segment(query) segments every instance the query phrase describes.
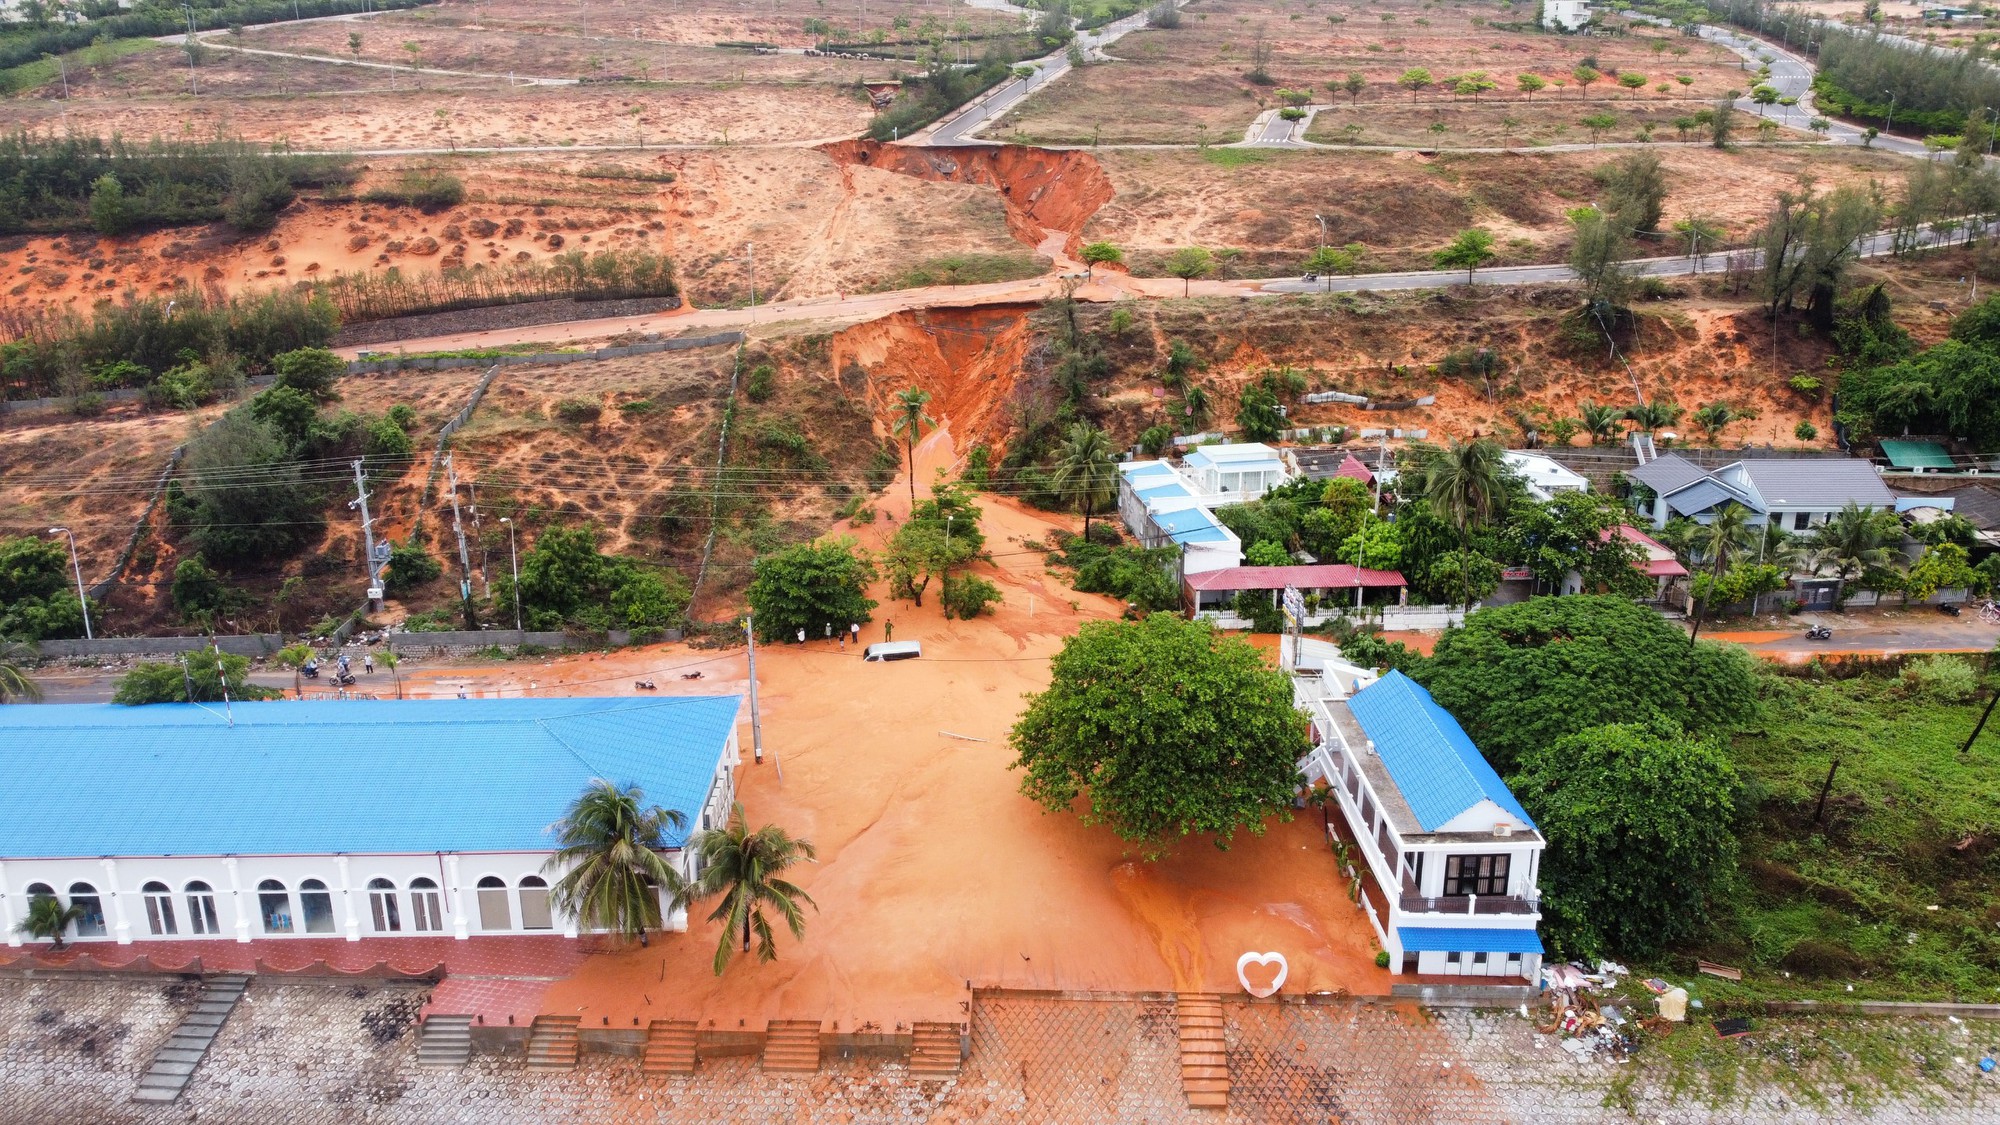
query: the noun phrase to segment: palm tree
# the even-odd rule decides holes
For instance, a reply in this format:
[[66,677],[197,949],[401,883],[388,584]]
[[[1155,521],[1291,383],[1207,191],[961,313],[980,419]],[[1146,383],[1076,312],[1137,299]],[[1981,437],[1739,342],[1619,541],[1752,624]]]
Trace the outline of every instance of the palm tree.
[[404,698],[398,671],[399,660],[394,650],[386,650],[377,657],[377,663],[391,673],[398,700]]
[[1596,445],[1609,445],[1617,440],[1623,418],[1619,409],[1614,406],[1596,404],[1589,400],[1583,400],[1578,404],[1579,422],[1583,429],[1591,435],[1592,443]]
[[1843,582],[1872,568],[1886,567],[1891,564],[1893,553],[1889,537],[1889,528],[1881,513],[1867,510],[1849,501],[1840,511],[1834,513],[1810,535],[1808,547],[1815,575],[1830,564]]
[[1080,421],[1072,424],[1057,452],[1057,460],[1050,484],[1057,490],[1075,497],[1084,515],[1084,539],[1088,541],[1091,516],[1100,504],[1114,499],[1117,493],[1118,474],[1110,444],[1103,431]]
[[914,489],[915,472],[914,453],[914,443],[920,436],[920,428],[925,425],[936,426],[935,420],[925,413],[924,407],[932,399],[930,393],[918,388],[910,388],[895,394],[898,412],[892,424],[892,434],[899,434],[905,437],[910,477],[910,493],[913,512],[916,504]]
[[1198,384],[1189,384],[1183,395],[1183,411],[1190,425],[1198,431],[1212,414],[1212,400],[1205,388]]
[[[1738,550],[1747,550],[1762,532],[1748,524],[1750,509],[1733,501],[1716,508],[1710,523],[1700,526],[1693,536],[1693,548],[1697,558],[1706,560],[1710,566],[1712,579],[1719,580]],[[1702,625],[1709,602],[1705,599],[1698,602],[1690,633],[1690,652]]]
[[[1454,442],[1435,456],[1423,467],[1419,492],[1458,534],[1462,553],[1470,554],[1470,532],[1495,520],[1506,503],[1508,468],[1501,448],[1494,440],[1481,438],[1470,442]],[[1465,587],[1465,604],[1469,604],[1469,567],[1461,565],[1460,570]]]
[[1669,401],[1656,401],[1652,403],[1642,403],[1624,410],[1622,416],[1642,431],[1651,432],[1667,428],[1675,424],[1684,413],[1684,409]]
[[735,935],[740,928],[743,953],[749,953],[755,935],[759,960],[769,962],[777,959],[774,933],[764,911],[768,905],[783,917],[795,939],[803,939],[804,919],[799,902],[818,907],[802,889],[778,876],[801,859],[814,860],[817,854],[811,842],[793,838],[776,825],[767,825],[753,833],[748,828],[741,803],[735,804],[728,827],[701,833],[694,846],[703,868],[698,887],[698,897],[723,896],[708,919],[725,924],[713,963],[714,971],[719,977],[730,960]]
[[30,898],[24,920],[16,926],[18,932],[35,939],[50,939],[57,951],[65,947],[63,936],[67,927],[83,915],[83,908],[73,904],[65,908],[54,895],[38,894]]
[[555,827],[561,846],[543,865],[546,872],[564,871],[551,888],[551,899],[557,908],[574,916],[582,926],[637,936],[642,946],[648,944],[648,930],[662,927],[659,891],[667,891],[677,907],[687,902],[687,885],[680,872],[663,857],[666,831],[684,828],[687,819],[678,811],[643,805],[644,793],[638,786],[621,787],[597,778],[574,800]]
[[42,691],[25,669],[28,662],[36,658],[38,654],[32,646],[23,643],[0,639],[0,704],[18,701],[33,703],[42,700]]
[[1729,404],[1722,402],[1714,402],[1697,409],[1692,417],[1696,425],[1701,427],[1710,445],[1717,444],[1717,438],[1730,425],[1740,417]]

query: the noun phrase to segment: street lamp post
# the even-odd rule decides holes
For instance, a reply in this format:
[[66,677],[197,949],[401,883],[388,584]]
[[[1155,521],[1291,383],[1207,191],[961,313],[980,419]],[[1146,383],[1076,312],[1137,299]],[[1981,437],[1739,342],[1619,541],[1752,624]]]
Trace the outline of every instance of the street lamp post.
[[63,534],[68,540],[79,601],[86,635],[86,639],[94,639],[88,608],[87,599],[81,573],[73,532],[66,527],[54,527],[48,530],[50,535]]
[[513,581],[513,598],[516,610],[517,632],[523,631],[520,596],[518,585],[518,560],[516,546],[515,525],[510,517],[502,517],[500,522],[508,526],[510,542],[510,565]]
[[1888,132],[1892,130],[1893,126],[1893,116],[1898,94],[1885,89],[1883,93],[1890,94],[1891,99],[1888,114],[1885,120],[1884,132]]

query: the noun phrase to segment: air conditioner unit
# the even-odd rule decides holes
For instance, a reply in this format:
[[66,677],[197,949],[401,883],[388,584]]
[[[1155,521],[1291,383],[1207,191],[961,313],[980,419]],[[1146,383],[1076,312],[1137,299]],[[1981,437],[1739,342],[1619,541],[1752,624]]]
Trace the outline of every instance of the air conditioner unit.
[[1512,823],[1502,822],[1498,822],[1493,826],[1492,833],[1495,837],[1510,837],[1513,833],[1514,829]]

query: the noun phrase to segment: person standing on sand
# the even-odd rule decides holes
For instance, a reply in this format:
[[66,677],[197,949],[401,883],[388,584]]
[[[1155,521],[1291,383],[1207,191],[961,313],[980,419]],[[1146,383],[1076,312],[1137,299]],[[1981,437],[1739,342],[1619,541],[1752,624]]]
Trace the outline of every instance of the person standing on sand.
[[799,644],[804,645],[806,638],[806,633],[804,627],[799,627],[797,630],[797,639]]
[[889,620],[885,622],[885,632],[884,636],[885,644],[893,640],[893,621]]
[[859,623],[851,623],[849,631],[858,650],[860,648],[859,635]]

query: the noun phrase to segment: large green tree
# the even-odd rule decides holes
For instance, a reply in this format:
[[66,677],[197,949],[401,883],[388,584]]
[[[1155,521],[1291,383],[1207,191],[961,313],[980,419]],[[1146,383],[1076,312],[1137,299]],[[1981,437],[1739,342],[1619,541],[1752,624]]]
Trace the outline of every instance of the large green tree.
[[1086,423],[1079,422],[1071,425],[1057,451],[1057,460],[1050,480],[1053,488],[1067,498],[1075,501],[1084,516],[1084,534],[1088,537],[1090,521],[1094,513],[1116,502],[1119,477],[1110,440],[1103,431]]
[[238,563],[286,557],[317,532],[323,521],[321,489],[306,484],[290,437],[247,407],[237,407],[198,434],[187,444],[182,476],[170,498],[170,508],[196,548],[208,561],[226,568]]
[[1736,854],[1734,825],[1738,778],[1727,752],[1714,740],[1688,736],[1669,721],[1593,726],[1527,751],[1509,784],[1548,841],[1540,873],[1546,929],[1558,955],[1591,959],[1604,956],[1649,957],[1701,933],[1713,895],[1733,868]]
[[1293,706],[1290,682],[1246,642],[1218,635],[1208,624],[1158,612],[1137,623],[1097,622],[1084,625],[1053,660],[1051,685],[1034,696],[1010,734],[1024,793],[1051,812],[1069,811],[1080,797],[1087,798],[1084,823],[1106,825],[1149,858],[1158,858],[1188,835],[1209,834],[1224,848],[1240,829],[1261,835],[1267,817],[1285,815],[1302,782],[1296,763],[1309,749],[1305,718]]
[[23,536],[0,541],[0,636],[28,641],[83,636],[83,612],[74,584],[67,547],[55,540]]
[[803,940],[805,920],[800,903],[817,908],[810,895],[781,875],[799,862],[816,860],[816,850],[810,841],[795,838],[776,825],[767,825],[752,832],[740,803],[735,805],[727,827],[703,832],[693,845],[703,867],[696,893],[701,898],[721,896],[709,919],[723,925],[712,967],[719,977],[731,958],[737,933],[741,933],[741,951],[748,955],[755,940],[758,959],[764,963],[776,960],[775,935],[766,911],[778,913],[796,940]]
[[[592,629],[658,629],[673,625],[684,616],[690,594],[678,576],[627,557],[601,554],[596,545],[597,529],[551,527],[541,532],[531,548],[520,555],[519,598],[528,629],[549,629],[571,625]],[[494,605],[503,606],[513,602],[515,581],[510,574],[495,582]]]
[[803,627],[809,636],[822,636],[828,626],[845,634],[849,625],[868,622],[877,603],[866,596],[868,587],[877,577],[873,563],[850,537],[837,537],[817,542],[800,544],[757,558],[747,596],[759,638],[768,641],[788,639]]
[[597,778],[577,796],[554,827],[560,845],[544,864],[544,871],[557,877],[550,889],[551,902],[562,912],[574,916],[582,928],[605,929],[648,945],[648,932],[662,928],[662,892],[677,905],[684,904],[688,889],[680,871],[666,860],[667,833],[685,827],[687,817],[679,811],[645,804],[644,791],[635,785],[620,786]]
[[935,427],[937,421],[924,411],[932,396],[928,391],[912,387],[895,394],[895,411],[892,421],[892,434],[902,436],[905,440],[911,502],[914,509],[916,502],[915,486],[916,468],[914,458],[914,444],[920,439],[923,426]]
[[1568,491],[1557,493],[1546,503],[1527,501],[1514,505],[1506,532],[1515,557],[1531,569],[1542,590],[1559,591],[1572,571],[1580,576],[1582,590],[1638,597],[1650,593],[1654,582],[1633,565],[1644,558],[1644,550],[1634,542],[1614,533],[1629,517],[1618,500],[1603,494]]
[[113,702],[128,705],[223,701],[225,684],[231,701],[281,698],[282,692],[248,683],[249,662],[247,657],[205,650],[182,653],[170,660],[137,664],[115,683]]
[[1663,718],[1701,734],[1724,730],[1752,716],[1755,707],[1751,660],[1740,648],[1701,643],[1690,649],[1687,635],[1653,611],[1618,596],[1545,597],[1479,610],[1440,638],[1432,658],[1413,674],[1458,721],[1503,775],[1531,751],[1592,726]]

